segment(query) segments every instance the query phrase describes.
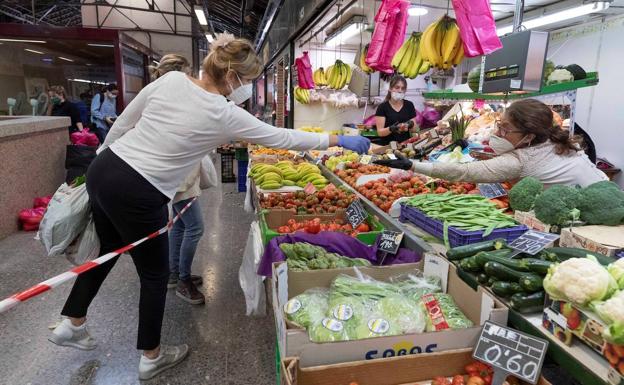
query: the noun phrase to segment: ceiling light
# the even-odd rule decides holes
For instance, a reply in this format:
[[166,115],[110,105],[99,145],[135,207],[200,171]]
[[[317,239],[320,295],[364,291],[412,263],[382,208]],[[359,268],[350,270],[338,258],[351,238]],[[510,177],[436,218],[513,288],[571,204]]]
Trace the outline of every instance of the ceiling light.
[[89,46],[96,47],[101,47],[114,48],[114,45],[110,44],[107,44],[91,43],[86,44]]
[[44,52],[30,49],[25,48],[24,50],[30,52],[38,54],[44,54]]
[[213,34],[209,33],[205,35],[208,42],[208,43],[212,43],[214,40]]
[[63,57],[59,57],[61,56],[57,57],[62,60],[70,62],[74,62],[74,60],[72,59],[67,58]]
[[201,25],[208,25],[208,22],[206,16],[202,7],[200,6],[194,6],[194,11],[197,17],[198,21]]
[[428,14],[428,9],[418,6],[414,6],[416,7],[410,7],[408,10],[409,17],[410,16],[422,16]]
[[86,66],[91,66],[94,64],[90,63],[85,63]]
[[104,85],[108,84],[105,82],[97,81],[93,81],[84,79],[80,79],[77,78],[73,79],[66,79],[69,81],[84,83],[91,83]]
[[366,26],[366,19],[361,16],[353,16],[348,22],[344,24],[336,31],[325,40],[325,45],[329,47],[335,47],[342,44],[346,40],[350,38],[359,34]]
[[31,43],[46,43],[46,41],[38,40],[33,40],[19,39],[1,38],[0,37],[0,41],[11,42]]
[[[589,14],[601,12],[609,8],[609,2],[595,2],[559,11],[548,15],[544,15],[536,18],[525,21],[521,24],[527,29],[537,28],[542,26],[559,22],[566,20],[575,18]],[[502,27],[497,29],[497,35],[500,36],[507,34],[513,31],[513,25]]]

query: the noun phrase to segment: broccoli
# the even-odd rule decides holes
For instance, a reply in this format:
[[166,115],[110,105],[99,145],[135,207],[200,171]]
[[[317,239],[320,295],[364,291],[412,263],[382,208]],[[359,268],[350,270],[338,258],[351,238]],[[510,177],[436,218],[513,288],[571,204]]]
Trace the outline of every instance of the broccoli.
[[540,181],[532,177],[525,177],[516,184],[512,188],[509,192],[510,207],[514,210],[525,211],[529,211],[533,208],[536,197],[543,192],[544,186]]
[[605,181],[592,184],[581,191],[581,199],[577,208],[581,211],[581,220],[590,225],[608,225],[613,226],[618,225],[624,222],[624,194],[615,183]]
[[536,217],[543,222],[552,225],[563,225],[568,222],[578,220],[580,215],[578,208],[577,208],[581,200],[581,195],[580,190],[572,187],[560,185],[556,185],[549,188],[535,199],[535,205],[534,209]]

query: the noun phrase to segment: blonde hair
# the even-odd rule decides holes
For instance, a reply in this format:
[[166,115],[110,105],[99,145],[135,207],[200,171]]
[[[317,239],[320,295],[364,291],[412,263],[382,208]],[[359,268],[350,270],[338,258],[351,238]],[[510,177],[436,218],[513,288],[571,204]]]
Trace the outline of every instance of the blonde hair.
[[49,91],[51,91],[58,95],[62,95],[65,99],[66,98],[66,94],[65,89],[63,86],[59,85],[54,85],[49,88]]
[[161,59],[157,66],[149,66],[149,69],[152,80],[154,80],[158,78],[164,74],[171,71],[178,71],[183,72],[189,75],[191,74],[191,70],[189,61],[185,57],[181,55],[175,54],[165,54]]
[[262,62],[256,53],[251,42],[245,39],[237,38],[230,34],[226,33],[217,34],[211,46],[211,50],[203,62],[203,71],[214,81],[224,85],[226,76],[229,70],[233,70],[242,78],[249,80],[257,78],[262,72],[264,67]]

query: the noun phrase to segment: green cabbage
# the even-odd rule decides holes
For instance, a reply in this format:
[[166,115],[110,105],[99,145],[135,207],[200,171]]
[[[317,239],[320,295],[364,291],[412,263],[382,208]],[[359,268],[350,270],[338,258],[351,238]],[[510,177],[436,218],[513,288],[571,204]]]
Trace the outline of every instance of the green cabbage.
[[318,343],[340,341],[344,341],[348,340],[345,328],[342,322],[331,318],[323,318],[323,319],[313,324],[309,329],[309,337],[311,341]]
[[314,323],[319,321],[324,318],[328,308],[328,293],[326,289],[310,289],[288,301],[284,306],[284,311],[287,319],[305,328],[307,328]]

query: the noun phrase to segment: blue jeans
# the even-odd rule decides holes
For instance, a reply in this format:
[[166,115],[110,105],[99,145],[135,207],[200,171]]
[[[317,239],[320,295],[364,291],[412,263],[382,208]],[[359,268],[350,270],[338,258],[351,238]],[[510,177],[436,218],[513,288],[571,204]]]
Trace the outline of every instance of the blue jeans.
[[[191,266],[194,258],[198,243],[203,234],[204,228],[201,210],[198,200],[191,205],[191,206],[178,220],[169,231],[169,266],[171,274],[179,274],[179,280],[190,280]],[[190,202],[192,198],[180,201],[173,204],[173,214],[176,215]]]

